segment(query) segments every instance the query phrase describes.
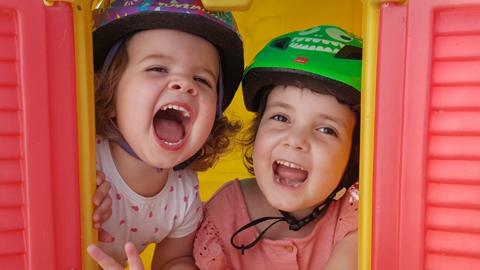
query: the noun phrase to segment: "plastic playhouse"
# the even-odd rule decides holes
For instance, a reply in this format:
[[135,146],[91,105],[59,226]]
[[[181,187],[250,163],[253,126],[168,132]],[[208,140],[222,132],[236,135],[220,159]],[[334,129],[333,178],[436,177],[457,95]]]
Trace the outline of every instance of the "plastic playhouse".
[[[208,9],[233,10],[243,37],[246,50],[246,64],[250,63],[254,55],[267,41],[281,33],[320,24],[338,25],[364,38],[362,100],[359,244],[359,270],[480,269],[480,0],[340,0],[336,1],[318,0],[203,0]],[[30,269],[97,269],[85,252],[85,245],[96,241],[96,233],[91,226],[92,204],[95,177],[92,43],[91,36],[91,11],[93,6],[108,4],[108,0],[2,0],[0,4],[0,269],[11,270]],[[224,181],[248,175],[242,164],[239,150],[223,158],[215,168],[201,175],[201,199],[207,199]],[[246,120],[252,116],[245,111],[240,90],[227,114]]]

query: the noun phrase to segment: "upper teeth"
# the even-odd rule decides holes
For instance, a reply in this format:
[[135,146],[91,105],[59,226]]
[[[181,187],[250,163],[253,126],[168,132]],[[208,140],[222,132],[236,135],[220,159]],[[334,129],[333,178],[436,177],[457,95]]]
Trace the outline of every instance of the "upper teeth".
[[190,116],[190,113],[184,108],[180,106],[171,104],[167,104],[169,105],[162,106],[161,109],[162,110],[173,109],[182,112],[183,116],[187,118],[191,117]]
[[287,161],[282,160],[278,160],[277,162],[276,160],[276,163],[284,166],[292,168],[301,170],[305,170],[304,168],[294,163]]

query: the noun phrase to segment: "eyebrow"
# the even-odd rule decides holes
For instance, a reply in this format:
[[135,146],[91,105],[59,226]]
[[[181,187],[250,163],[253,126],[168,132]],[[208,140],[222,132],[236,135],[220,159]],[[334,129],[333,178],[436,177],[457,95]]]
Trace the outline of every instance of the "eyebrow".
[[267,107],[279,107],[287,109],[291,109],[295,108],[291,105],[287,103],[279,101],[274,101],[276,102],[268,103],[267,102]]
[[164,59],[173,60],[172,57],[156,53],[157,54],[149,54],[146,56],[142,58],[138,61],[137,60],[137,64],[138,64],[147,60],[152,59],[157,59],[155,58]]
[[[174,58],[170,56],[168,56],[161,54],[155,53],[157,54],[150,54],[144,57],[137,62],[137,64],[139,64],[144,61],[151,59],[166,59],[170,61],[174,61]],[[214,72],[207,67],[203,65],[198,65],[194,67],[201,70],[202,70],[210,74],[212,77],[213,78],[218,80],[218,76],[216,76]],[[221,66],[218,67],[221,68]]]
[[[342,120],[336,117],[334,117],[330,115],[320,113],[315,116],[317,116],[339,124],[340,125],[344,128],[348,127],[347,126],[347,124]],[[280,101],[276,101],[269,104],[268,103],[268,107],[274,107],[272,108],[278,107],[286,109],[290,109],[291,111],[295,107],[287,103]]]

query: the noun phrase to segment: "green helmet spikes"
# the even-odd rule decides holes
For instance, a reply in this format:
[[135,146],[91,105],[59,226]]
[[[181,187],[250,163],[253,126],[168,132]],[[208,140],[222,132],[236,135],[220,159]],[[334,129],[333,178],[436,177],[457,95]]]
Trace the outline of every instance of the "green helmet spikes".
[[317,26],[312,28],[301,31],[292,32],[273,39],[257,54],[252,64],[245,69],[243,80],[243,92],[245,104],[248,110],[257,112],[260,102],[263,97],[262,92],[272,86],[282,84],[300,85],[304,87],[314,89],[325,86],[336,91],[339,96],[349,104],[359,104],[360,100],[362,55],[362,40],[336,26]]

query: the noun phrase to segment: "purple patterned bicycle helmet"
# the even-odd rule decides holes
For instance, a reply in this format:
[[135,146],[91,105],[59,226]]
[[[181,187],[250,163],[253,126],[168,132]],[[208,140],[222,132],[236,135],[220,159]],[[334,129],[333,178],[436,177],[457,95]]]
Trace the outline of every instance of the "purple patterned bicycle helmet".
[[93,10],[94,27],[93,32],[94,62],[95,72],[101,69],[110,50],[118,41],[132,33],[139,31],[158,28],[178,30],[199,36],[211,42],[217,49],[221,58],[222,74],[223,92],[222,111],[226,109],[231,102],[241,80],[244,67],[243,45],[235,21],[231,12],[207,11],[199,0],[113,0],[108,7]]

